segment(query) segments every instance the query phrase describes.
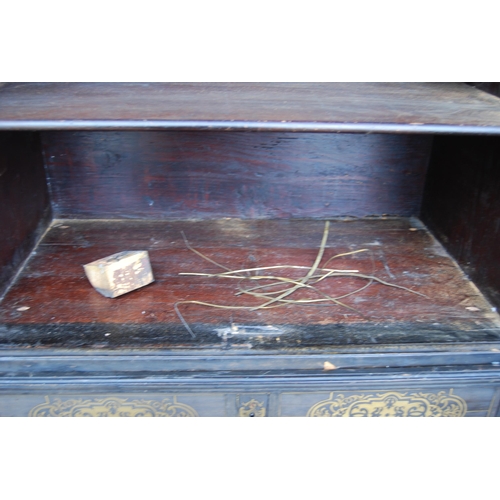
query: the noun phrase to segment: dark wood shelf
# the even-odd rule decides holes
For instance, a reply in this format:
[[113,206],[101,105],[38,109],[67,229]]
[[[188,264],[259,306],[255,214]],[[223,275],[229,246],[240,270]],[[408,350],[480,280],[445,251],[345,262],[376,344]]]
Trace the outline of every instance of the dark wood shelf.
[[[323,261],[334,255],[364,248],[368,251],[336,259],[330,266],[341,269],[352,269],[425,294],[428,298],[375,282],[364,290],[341,301],[358,311],[335,305],[292,305],[266,310],[221,310],[193,304],[180,305],[182,313],[197,335],[193,339],[174,312],[174,304],[179,301],[192,300],[229,305],[259,305],[258,299],[235,297],[239,282],[206,277],[178,276],[182,272],[213,273],[221,270],[188,249],[181,236],[182,230],[192,246],[216,261],[232,269],[280,265],[311,266],[316,256],[324,227],[323,220],[251,220],[227,219],[196,221],[65,220],[55,221],[4,298],[0,308],[0,344],[4,347],[40,347],[110,349],[134,348],[163,349],[223,349],[229,346],[246,347],[254,352],[278,348],[296,352],[362,346],[382,347],[418,344],[425,349],[440,344],[488,343],[500,341],[500,319],[485,299],[418,219],[400,218],[333,220]],[[82,265],[122,250],[148,250],[156,280],[153,284],[116,299],[105,298],[93,289],[84,275]],[[336,298],[368,283],[360,278],[347,277],[326,280],[317,288]],[[281,275],[298,278],[308,271],[283,271]],[[296,293],[295,298],[318,298],[314,292]]]
[[191,83],[7,83],[0,86],[0,129],[14,130],[111,129],[204,129],[288,131],[426,133],[500,133],[500,99],[468,85],[455,83]]

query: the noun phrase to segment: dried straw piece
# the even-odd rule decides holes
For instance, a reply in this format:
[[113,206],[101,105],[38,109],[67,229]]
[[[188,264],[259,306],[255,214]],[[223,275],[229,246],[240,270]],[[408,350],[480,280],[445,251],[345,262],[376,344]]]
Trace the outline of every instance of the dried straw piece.
[[[235,296],[248,295],[265,300],[265,302],[257,306],[242,306],[217,304],[194,300],[180,301],[173,305],[177,315],[189,333],[194,337],[196,336],[180,312],[178,306],[182,304],[195,304],[215,308],[229,310],[245,310],[254,311],[292,305],[312,305],[320,303],[329,302],[354,311],[364,316],[360,311],[343,303],[339,300],[358,293],[367,288],[374,282],[403,290],[427,298],[427,296],[403,286],[387,282],[374,276],[360,273],[356,270],[345,270],[329,269],[325,266],[331,261],[337,258],[367,251],[369,249],[361,249],[332,256],[320,267],[328,238],[330,222],[326,221],[320,246],[315,261],[311,267],[303,266],[280,265],[233,270],[211,259],[192,247],[183,232],[181,233],[187,248],[198,256],[226,271],[219,273],[178,273],[184,276],[203,276],[209,278],[236,279],[240,280],[239,289]],[[353,291],[338,297],[331,297],[314,286],[323,280],[335,277],[353,277],[368,280],[367,284]],[[307,269],[307,273],[303,278],[295,279],[281,276],[269,275],[249,275],[244,273],[267,271],[277,269]],[[323,298],[315,299],[286,299],[300,288],[306,288],[319,294]],[[241,287],[241,281],[260,281],[263,280],[270,280],[274,282],[246,289]],[[255,292],[266,288],[275,287],[281,284],[290,285],[279,290],[264,292]],[[314,274],[318,271],[322,274]]]

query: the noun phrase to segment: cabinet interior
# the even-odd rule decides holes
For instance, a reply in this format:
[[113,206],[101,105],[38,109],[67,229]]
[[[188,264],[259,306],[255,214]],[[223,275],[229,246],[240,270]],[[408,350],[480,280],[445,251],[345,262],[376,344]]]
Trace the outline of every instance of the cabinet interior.
[[[0,248],[1,277],[0,343],[5,346],[110,349],[123,348],[226,348],[230,346],[251,350],[290,349],[303,352],[313,349],[476,344],[499,341],[500,271],[499,261],[500,227],[500,142],[496,135],[412,133],[343,133],[296,131],[172,130],[21,130],[0,132],[0,192],[3,208]],[[273,266],[312,266],[320,248],[326,221],[331,221],[322,261],[343,253],[329,264],[389,283],[351,276],[323,280],[316,288],[294,291],[294,300],[335,297],[342,303],[292,303],[269,309],[257,309],[262,302],[255,297],[234,295],[250,280],[230,280],[217,277],[179,275],[184,272],[214,274],[222,270],[190,249],[188,245],[231,270],[252,269]],[[156,282],[116,299],[104,298],[91,287],[82,270],[84,264],[123,250],[148,250]],[[300,281],[308,269],[280,269],[281,276]],[[205,306],[192,301],[235,307],[230,309]],[[265,273],[261,269],[245,272],[249,277]]]

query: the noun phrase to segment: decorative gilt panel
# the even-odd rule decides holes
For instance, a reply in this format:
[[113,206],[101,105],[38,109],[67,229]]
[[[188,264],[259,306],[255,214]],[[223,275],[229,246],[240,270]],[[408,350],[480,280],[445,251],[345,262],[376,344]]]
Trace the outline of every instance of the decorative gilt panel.
[[238,412],[238,417],[266,417],[266,406],[265,402],[258,401],[252,398],[252,399],[246,402],[241,403],[238,398],[237,404],[239,405]]
[[448,394],[444,391],[437,393],[406,393],[392,392],[372,394],[358,394],[347,397],[340,393],[334,398],[333,391],[328,400],[321,401],[311,407],[307,413],[307,417],[463,417],[467,411],[467,405],[464,399],[452,394],[452,388]]
[[110,397],[101,399],[74,399],[63,401],[59,399],[55,399],[51,402],[49,397],[45,397],[45,403],[38,405],[31,410],[29,414],[30,417],[198,417],[197,412],[191,407],[185,404],[177,402],[175,395],[172,401],[168,398],[161,401],[131,400],[114,397]]

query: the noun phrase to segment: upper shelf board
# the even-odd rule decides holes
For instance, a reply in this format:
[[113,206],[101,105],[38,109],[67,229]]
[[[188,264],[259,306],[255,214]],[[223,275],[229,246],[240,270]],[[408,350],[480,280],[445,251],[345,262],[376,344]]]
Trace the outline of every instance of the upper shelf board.
[[0,130],[165,129],[271,130],[276,131],[422,133],[469,133],[500,134],[500,99],[463,83],[5,83],[0,85]]

